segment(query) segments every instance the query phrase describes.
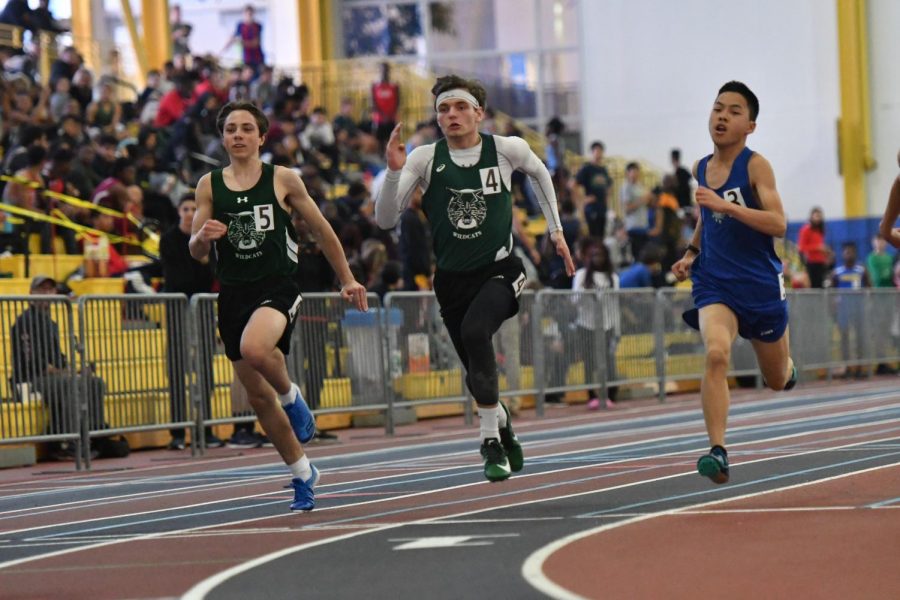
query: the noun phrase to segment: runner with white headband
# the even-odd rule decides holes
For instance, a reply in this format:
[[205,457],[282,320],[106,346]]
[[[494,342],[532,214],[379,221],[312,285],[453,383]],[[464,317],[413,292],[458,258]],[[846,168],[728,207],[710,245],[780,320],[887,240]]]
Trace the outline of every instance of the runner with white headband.
[[383,230],[395,227],[418,186],[423,190],[422,207],[430,223],[437,266],[433,284],[445,326],[467,371],[466,383],[478,405],[484,474],[489,481],[501,481],[523,468],[524,460],[522,448],[513,432],[508,408],[499,401],[498,374],[492,338],[504,321],[518,313],[518,298],[526,283],[523,262],[513,254],[511,173],[518,168],[528,175],[548,225],[549,234],[571,277],[575,270],[561,227],[555,194],[548,169],[521,138],[480,134],[478,127],[484,117],[486,91],[480,83],[451,75],[438,78],[433,90],[438,123],[445,138],[435,143],[416,148],[407,158],[399,123],[389,138],[386,154],[389,169],[376,200],[376,221]]

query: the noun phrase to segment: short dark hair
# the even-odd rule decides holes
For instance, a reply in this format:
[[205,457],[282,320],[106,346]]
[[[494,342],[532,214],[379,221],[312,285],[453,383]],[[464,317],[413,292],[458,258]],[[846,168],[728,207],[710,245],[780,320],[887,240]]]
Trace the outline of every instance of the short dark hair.
[[857,250],[857,245],[855,241],[846,241],[842,243],[842,249],[851,249],[855,251]]
[[747,85],[741,82],[732,80],[726,83],[720,88],[717,95],[720,95],[726,92],[732,92],[737,93],[744,97],[749,109],[749,116],[751,121],[756,121],[759,113],[759,102],[757,97],[750,89]]
[[473,79],[465,79],[453,74],[438,77],[431,91],[435,99],[442,93],[449,90],[459,88],[465,89],[475,97],[481,107],[484,108],[486,103],[486,89],[480,81]]
[[236,101],[225,104],[220,110],[216,119],[216,126],[220,134],[224,134],[224,127],[228,116],[233,112],[239,110],[244,110],[250,113],[254,118],[256,122],[261,136],[266,134],[269,127],[269,123],[268,119],[261,109],[251,102],[247,101]]
[[185,193],[178,199],[177,207],[180,207],[184,203],[188,201],[196,201],[194,193]]
[[365,184],[365,183],[357,181],[350,184],[348,190],[347,195],[350,197],[355,197],[362,196],[368,193],[368,189]]
[[671,151],[671,159],[678,161],[680,161],[681,155],[681,150],[677,148],[673,148]]
[[629,171],[633,169],[639,169],[640,167],[639,163],[633,161],[626,164],[626,171]]
[[47,155],[47,151],[42,145],[35,144],[28,147],[26,150],[27,166],[36,166],[41,164],[45,159]]
[[601,150],[605,150],[605,148],[604,144],[600,141],[595,141],[591,143],[590,148],[592,152],[594,149],[599,147]]

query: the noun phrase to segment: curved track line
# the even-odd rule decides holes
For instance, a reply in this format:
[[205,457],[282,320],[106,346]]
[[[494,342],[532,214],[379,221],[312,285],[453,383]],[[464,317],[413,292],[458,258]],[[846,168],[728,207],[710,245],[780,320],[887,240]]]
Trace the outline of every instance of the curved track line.
[[564,600],[590,600],[572,592],[549,579],[543,572],[543,564],[554,553],[572,543],[593,535],[654,518],[681,513],[687,511],[695,511],[707,506],[715,505],[818,484],[885,468],[891,468],[900,465],[900,461],[892,464],[878,466],[833,476],[813,481],[800,483],[692,505],[680,508],[661,511],[642,515],[613,523],[606,524],[566,536],[548,544],[534,552],[524,561],[521,572],[523,578],[537,590],[555,599]]
[[[583,492],[561,495],[549,498],[512,503],[427,519],[374,527],[349,534],[283,549],[238,565],[210,577],[195,585],[182,596],[180,600],[203,600],[206,594],[225,581],[248,570],[290,554],[314,547],[363,535],[413,524],[426,523],[508,508],[526,504],[543,503],[563,499],[605,492],[688,475],[696,475],[695,470],[685,472]],[[697,504],[686,508],[695,508],[727,501],[749,497],[779,489],[788,489],[818,482],[805,482],[805,483],[736,497]],[[800,456],[833,450],[834,447],[807,452],[800,452],[790,456]],[[743,464],[770,461],[784,456],[747,461]],[[638,517],[627,522],[634,522],[658,515],[654,514]],[[574,600],[582,597],[573,595],[560,597]],[[854,446],[877,442],[878,440],[847,445]],[[608,525],[590,531],[602,530]],[[677,511],[664,511],[659,514]],[[833,478],[827,478],[819,481],[825,481]]]

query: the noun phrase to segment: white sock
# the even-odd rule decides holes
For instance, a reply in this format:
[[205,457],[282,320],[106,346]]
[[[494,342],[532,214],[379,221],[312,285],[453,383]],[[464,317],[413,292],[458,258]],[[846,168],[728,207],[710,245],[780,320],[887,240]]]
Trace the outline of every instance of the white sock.
[[298,461],[290,465],[289,465],[293,478],[299,478],[304,481],[308,480],[313,475],[308,457],[304,454]]
[[292,383],[289,391],[285,394],[278,394],[279,401],[283,406],[287,406],[293,403],[296,395],[300,394],[299,388],[296,384]]
[[505,428],[508,424],[507,412],[498,404],[498,422],[499,428]]
[[494,438],[499,440],[499,423],[498,412],[503,410],[499,408],[499,404],[492,407],[478,407],[478,411],[480,420],[480,433],[482,439]]

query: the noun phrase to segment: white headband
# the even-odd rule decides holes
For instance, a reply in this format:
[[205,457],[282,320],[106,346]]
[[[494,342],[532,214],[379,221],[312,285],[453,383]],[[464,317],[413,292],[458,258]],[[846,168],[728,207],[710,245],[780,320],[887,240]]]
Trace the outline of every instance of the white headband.
[[467,102],[475,108],[480,108],[480,105],[476,98],[468,91],[462,88],[456,88],[442,92],[437,98],[435,102],[435,109],[437,110],[441,103],[448,100],[462,100]]

